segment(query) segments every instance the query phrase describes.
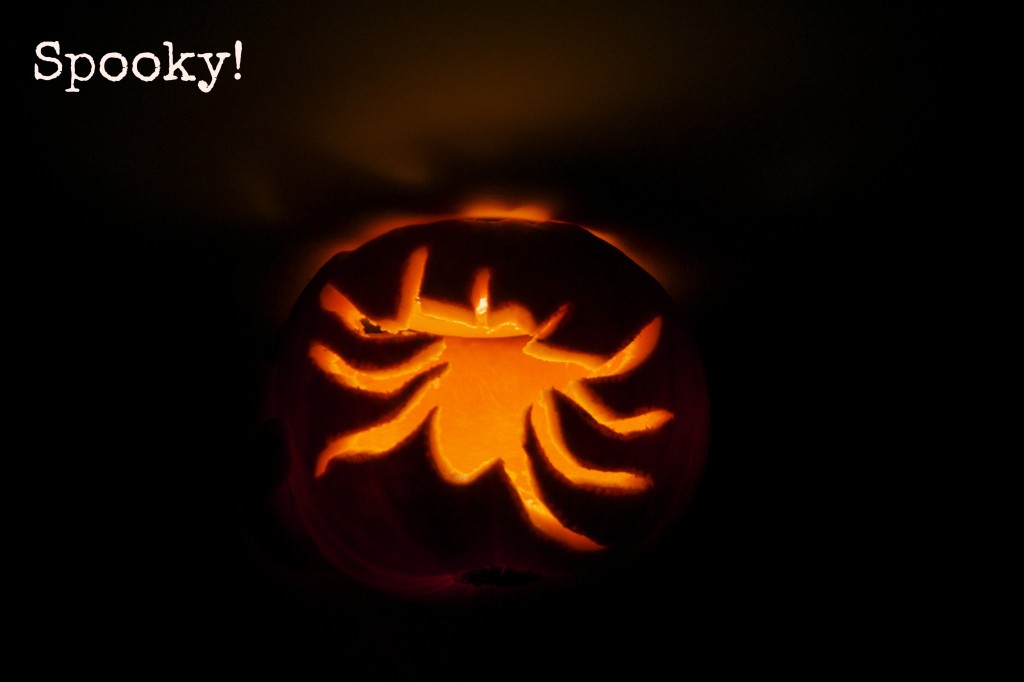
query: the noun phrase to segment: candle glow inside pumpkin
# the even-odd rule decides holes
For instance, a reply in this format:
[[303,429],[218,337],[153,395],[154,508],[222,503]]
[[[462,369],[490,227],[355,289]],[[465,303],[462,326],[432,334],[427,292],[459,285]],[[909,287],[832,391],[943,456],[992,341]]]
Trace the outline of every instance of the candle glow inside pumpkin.
[[567,304],[539,324],[525,307],[513,302],[491,308],[489,290],[490,270],[478,270],[465,307],[421,297],[420,291],[429,251],[421,247],[410,256],[402,278],[396,314],[392,318],[370,319],[333,285],[323,287],[319,303],[349,331],[386,344],[393,335],[427,334],[438,338],[407,360],[385,368],[355,368],[324,342],[312,341],[309,356],[321,370],[349,389],[375,394],[392,394],[419,382],[411,397],[392,418],[331,438],[317,458],[316,476],[324,476],[335,459],[355,461],[388,455],[429,421],[430,451],[442,478],[453,484],[468,484],[492,467],[502,466],[534,527],[552,539],[576,550],[603,550],[602,545],[562,524],[543,500],[524,447],[527,419],[542,451],[556,471],[573,485],[613,494],[632,494],[650,487],[650,478],[628,467],[613,470],[590,468],[579,463],[563,438],[553,394],[557,390],[589,414],[610,438],[636,438],[658,430],[674,416],[665,409],[642,410],[634,414],[619,414],[599,400],[587,386],[587,380],[619,376],[642,364],[658,344],[661,320],[655,317],[618,351],[607,358],[546,344],[545,340],[571,311]]

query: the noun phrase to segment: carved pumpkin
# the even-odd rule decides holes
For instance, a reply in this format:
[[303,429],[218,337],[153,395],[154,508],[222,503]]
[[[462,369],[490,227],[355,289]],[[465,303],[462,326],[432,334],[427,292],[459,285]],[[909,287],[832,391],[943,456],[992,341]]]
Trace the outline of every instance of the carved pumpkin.
[[272,411],[287,428],[290,460],[288,491],[301,525],[321,553],[341,571],[362,583],[391,592],[419,595],[480,590],[480,586],[534,582],[547,584],[612,567],[649,545],[678,517],[696,483],[703,464],[707,437],[707,398],[698,353],[668,295],[650,275],[614,247],[577,225],[517,220],[456,219],[398,228],[333,258],[314,276],[294,307],[285,331],[276,372]]

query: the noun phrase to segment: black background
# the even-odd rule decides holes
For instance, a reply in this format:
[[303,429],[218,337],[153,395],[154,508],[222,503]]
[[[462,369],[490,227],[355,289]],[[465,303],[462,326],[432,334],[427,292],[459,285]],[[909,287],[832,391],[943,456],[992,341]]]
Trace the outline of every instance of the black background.
[[[152,667],[214,663],[232,670],[278,661],[339,671],[441,671],[468,678],[485,665],[526,675],[543,669],[636,670],[769,661],[803,666],[821,656],[846,666],[905,649],[904,625],[922,609],[910,563],[915,541],[899,476],[912,454],[899,430],[908,348],[900,337],[914,299],[904,285],[930,229],[950,219],[948,11],[893,3],[516,3],[341,3],[189,5],[41,4],[11,19],[5,62],[14,126],[6,259],[10,422],[22,438],[9,448],[10,548],[22,632],[113,666],[130,650]],[[712,406],[712,438],[706,474],[693,507],[663,548],[622,580],[543,600],[461,608],[404,604],[355,589],[297,580],[273,561],[263,502],[275,474],[260,425],[263,392],[277,334],[289,304],[331,245],[382,213],[446,214],[477,198],[550,205],[554,217],[606,230],[632,246],[662,279],[691,321],[705,360]],[[166,39],[179,51],[232,52],[235,39],[244,43],[239,80],[232,56],[209,94],[186,82],[91,79],[68,94],[68,71],[52,82],[32,78],[37,43],[59,39],[62,53],[154,52],[166,66]]]

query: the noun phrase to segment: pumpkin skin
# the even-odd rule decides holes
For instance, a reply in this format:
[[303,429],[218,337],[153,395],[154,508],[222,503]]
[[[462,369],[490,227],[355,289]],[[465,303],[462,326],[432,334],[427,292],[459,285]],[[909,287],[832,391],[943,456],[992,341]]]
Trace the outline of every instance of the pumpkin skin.
[[[312,279],[295,304],[282,335],[271,395],[271,416],[284,425],[290,466],[285,497],[303,533],[334,568],[361,584],[393,594],[418,597],[476,596],[510,585],[554,586],[615,568],[652,546],[683,512],[703,469],[708,433],[708,398],[698,350],[673,302],[656,280],[621,252],[582,227],[565,223],[502,219],[454,219],[397,228],[330,259]],[[509,384],[526,382],[543,387],[543,399],[505,399]],[[575,372],[573,380],[547,382],[539,371],[551,366]],[[387,432],[384,445],[366,444],[377,432]],[[469,450],[467,464],[457,464],[459,449]],[[421,307],[426,316],[407,315],[409,306]],[[441,327],[419,328],[439,316]]]

